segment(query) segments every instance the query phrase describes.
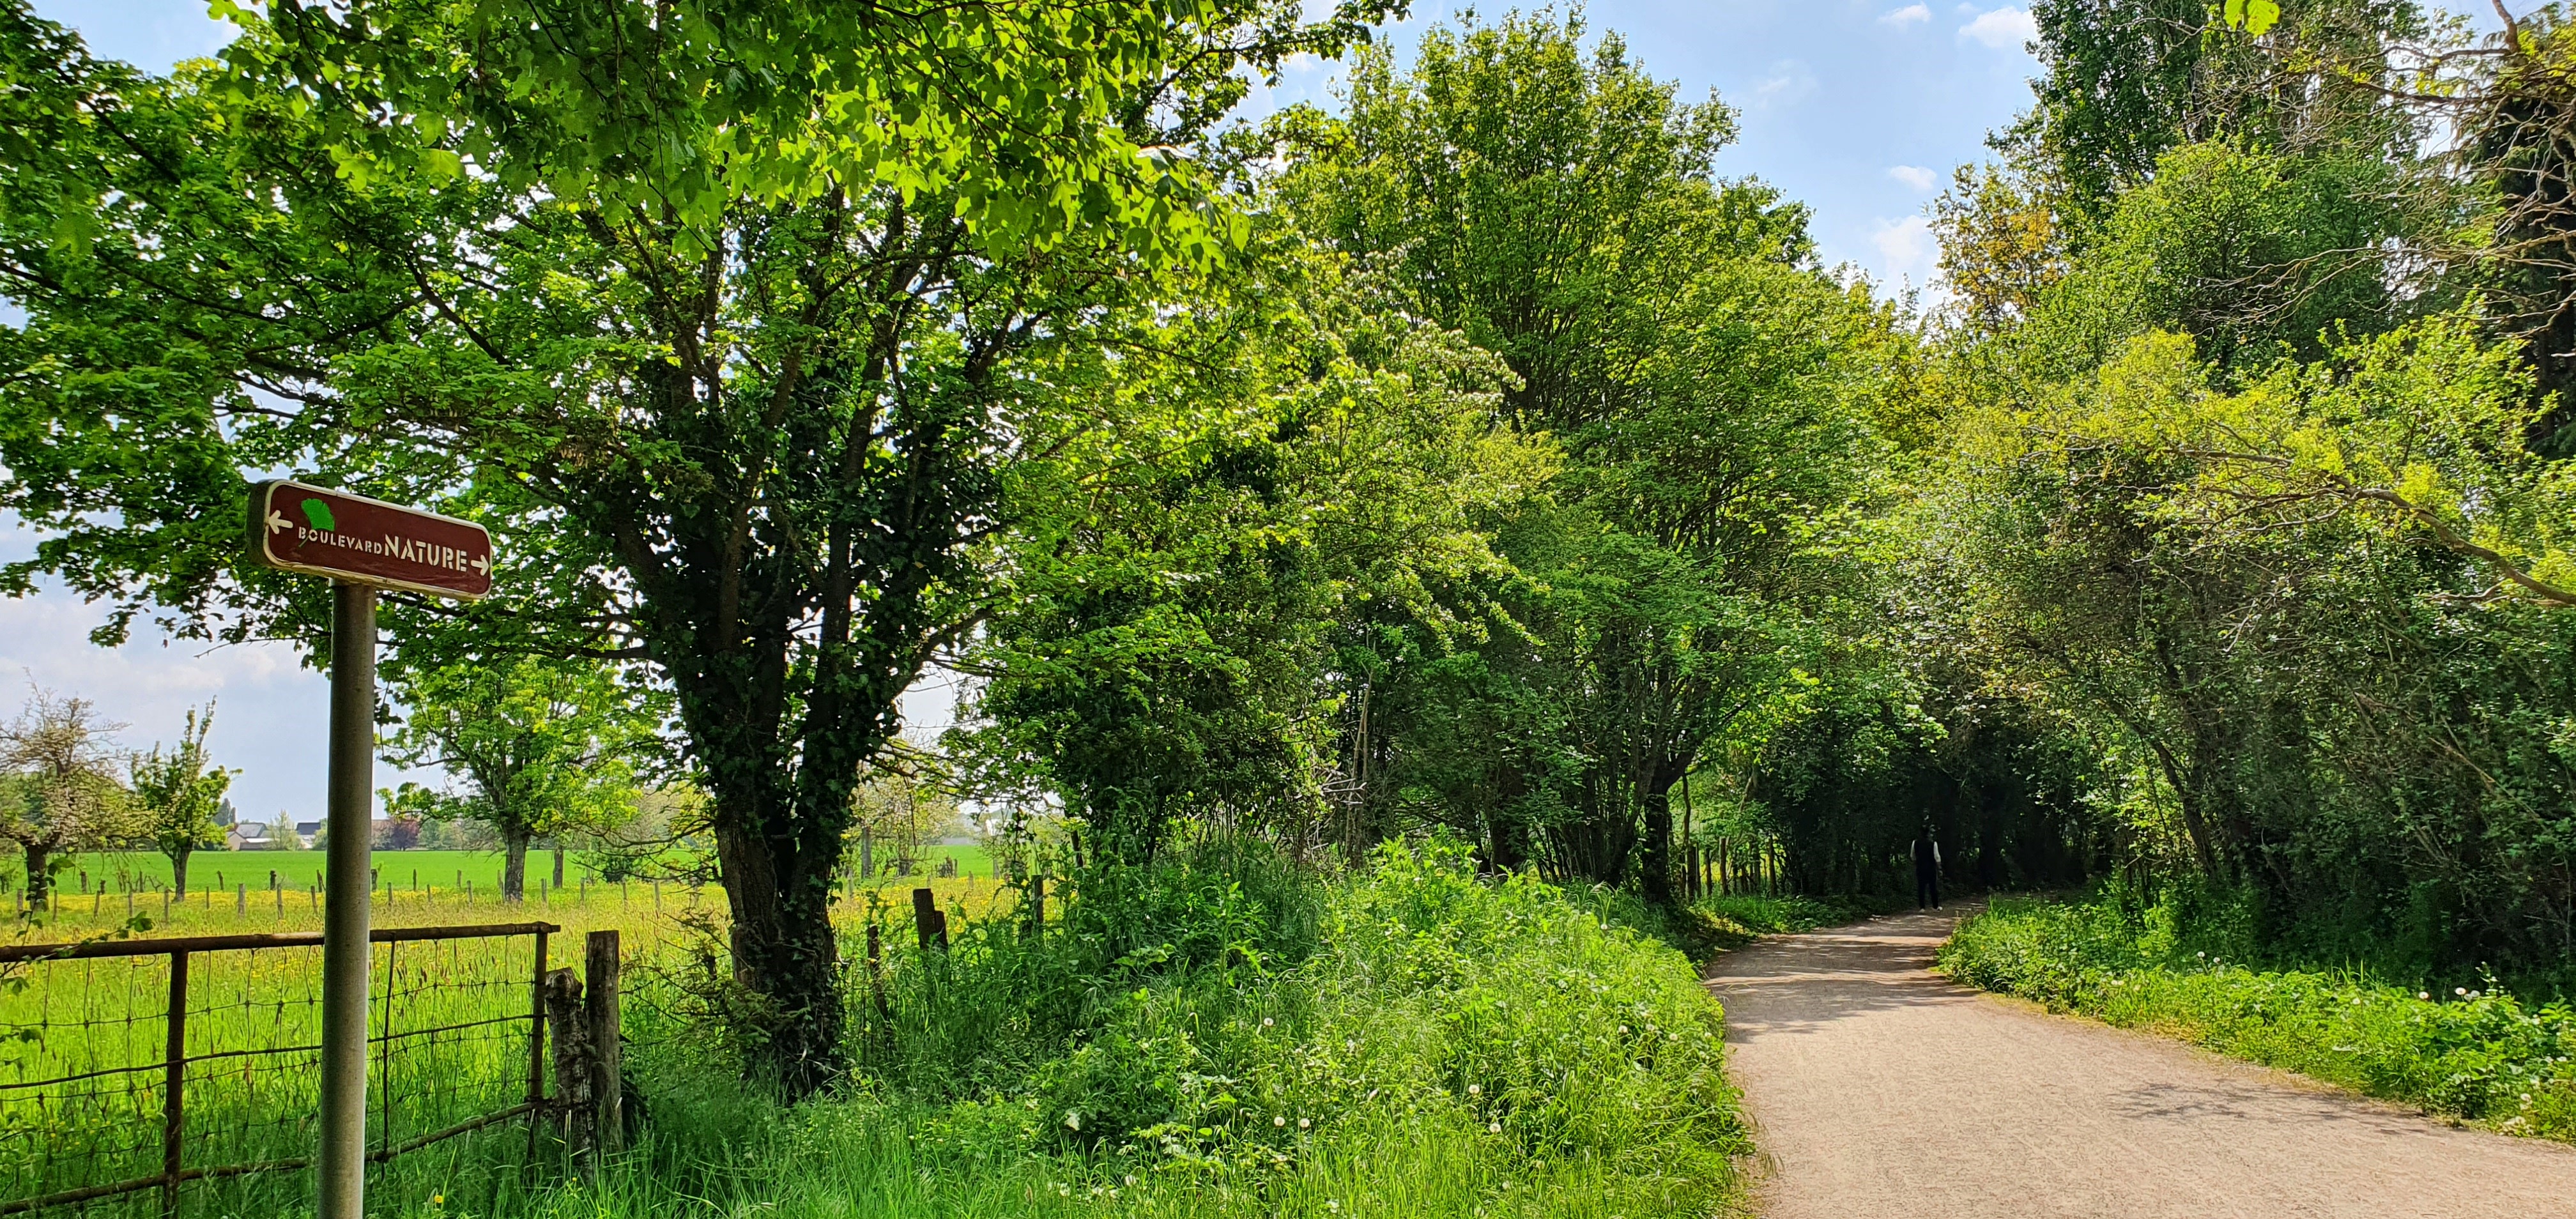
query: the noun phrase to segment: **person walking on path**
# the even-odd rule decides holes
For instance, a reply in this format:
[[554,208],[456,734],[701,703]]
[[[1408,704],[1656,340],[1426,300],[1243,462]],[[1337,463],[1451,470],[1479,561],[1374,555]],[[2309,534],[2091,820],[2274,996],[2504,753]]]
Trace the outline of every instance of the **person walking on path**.
[[1938,877],[1941,860],[1940,850],[1931,828],[1927,826],[1920,837],[1914,841],[1912,849],[1917,887],[1918,908],[1941,908]]

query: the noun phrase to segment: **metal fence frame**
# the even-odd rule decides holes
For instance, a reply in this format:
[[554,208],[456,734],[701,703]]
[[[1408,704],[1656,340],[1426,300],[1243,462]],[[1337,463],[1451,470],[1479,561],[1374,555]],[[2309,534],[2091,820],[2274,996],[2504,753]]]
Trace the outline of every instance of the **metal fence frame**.
[[[190,1181],[228,1178],[264,1172],[300,1170],[312,1166],[313,1157],[189,1168],[184,1162],[186,1073],[189,1063],[239,1055],[225,1051],[189,1057],[185,1050],[189,959],[196,953],[322,946],[322,932],[284,932],[32,945],[0,945],[0,965],[118,957],[170,957],[166,1049],[161,1063],[163,1168],[159,1174],[25,1198],[0,1200],[0,1215],[17,1214],[159,1188],[165,1216],[177,1213],[180,1186]],[[367,1162],[381,1163],[430,1145],[523,1115],[541,1115],[550,1107],[545,1094],[546,987],[549,937],[563,929],[548,922],[373,929],[370,944],[534,936],[529,1013],[500,1020],[529,1020],[527,1094],[522,1103],[369,1152]],[[250,1052],[275,1054],[319,1050],[319,1044]],[[151,1064],[83,1073],[88,1075],[149,1071]],[[539,1123],[531,1121],[530,1136],[533,1148]],[[389,1028],[383,1039],[388,1047],[394,1034]]]

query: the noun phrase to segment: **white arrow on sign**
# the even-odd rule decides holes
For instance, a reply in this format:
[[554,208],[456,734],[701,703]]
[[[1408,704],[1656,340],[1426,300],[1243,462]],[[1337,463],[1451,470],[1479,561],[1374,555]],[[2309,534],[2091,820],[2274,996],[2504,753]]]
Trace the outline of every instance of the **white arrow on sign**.
[[490,570],[490,563],[487,556],[477,555],[472,562],[473,568],[479,573],[488,575]]
[[268,511],[265,524],[273,533],[291,528],[291,523],[273,508]]

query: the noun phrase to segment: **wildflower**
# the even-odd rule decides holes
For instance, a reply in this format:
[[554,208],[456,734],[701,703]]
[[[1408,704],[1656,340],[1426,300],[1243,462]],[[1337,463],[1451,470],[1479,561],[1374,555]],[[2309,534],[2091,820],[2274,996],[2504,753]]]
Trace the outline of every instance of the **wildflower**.
[[1488,1129],[1489,1133],[1496,1134],[1501,1133],[1501,1127],[1499,1122],[1489,1122]]
[[1310,1129],[1311,1122],[1310,1118],[1300,1117],[1297,1122],[1298,1128],[1302,1130]]
[[2418,991],[2418,1000],[2429,1000],[2430,998],[2429,992],[2423,991]]
[[1338,1212],[1340,1209],[1340,1203],[1336,1200],[1327,1200],[1326,1205],[1327,1211]]
[[1284,1127],[1286,1123],[1286,1118],[1283,1115],[1279,1116],[1274,1116],[1274,1127]]
[[1481,1096],[1481,1085],[1472,1083],[1466,1089],[1470,1096]]
[[1624,1036],[1629,1035],[1631,1031],[1629,1026],[1624,1023],[1618,1026],[1617,1031],[1619,1035]]
[[2465,987],[2455,987],[2455,995],[2464,998],[2468,996],[2469,992]]
[[1269,1017],[1264,1017],[1261,1023],[1263,1028],[1269,1028],[1274,1026],[1274,1019]]

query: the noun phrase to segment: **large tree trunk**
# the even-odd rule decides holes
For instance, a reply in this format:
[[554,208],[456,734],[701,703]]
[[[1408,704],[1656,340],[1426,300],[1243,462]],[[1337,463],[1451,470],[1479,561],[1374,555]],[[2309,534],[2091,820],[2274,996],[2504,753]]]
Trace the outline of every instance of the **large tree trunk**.
[[29,911],[42,909],[49,895],[51,884],[48,870],[52,853],[50,846],[41,844],[22,844],[26,878],[25,885]]
[[815,852],[808,843],[763,837],[751,831],[741,818],[719,816],[715,826],[719,860],[732,919],[731,940],[736,982],[766,1002],[761,1047],[765,1063],[789,1097],[804,1098],[837,1081],[844,1074],[843,1025],[835,936],[829,919],[831,877],[839,862],[839,852]]
[[1654,905],[1671,905],[1673,900],[1673,824],[1669,787],[1651,777],[1639,792],[1644,832],[1640,859],[1642,896]]
[[186,847],[167,853],[172,864],[174,879],[174,895],[177,900],[184,901],[188,890],[187,881],[189,861],[192,851]]
[[501,880],[502,895],[505,901],[516,902],[524,900],[525,865],[531,836],[526,829],[505,827],[502,834],[505,848],[505,862]]

